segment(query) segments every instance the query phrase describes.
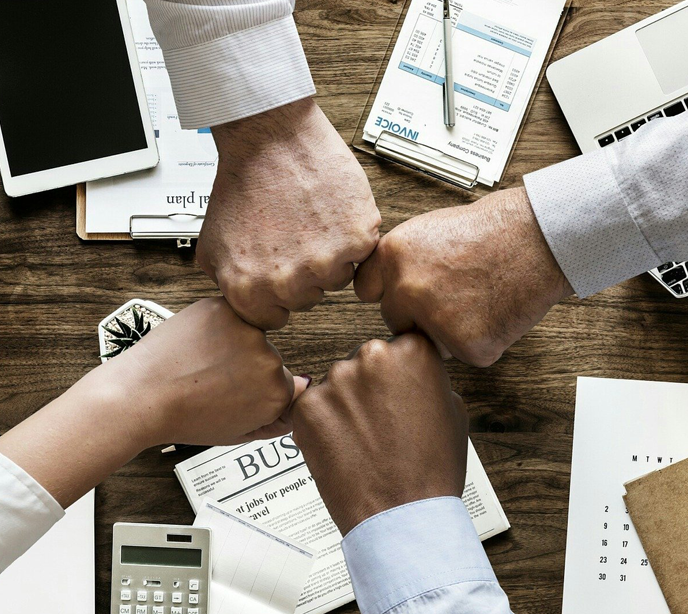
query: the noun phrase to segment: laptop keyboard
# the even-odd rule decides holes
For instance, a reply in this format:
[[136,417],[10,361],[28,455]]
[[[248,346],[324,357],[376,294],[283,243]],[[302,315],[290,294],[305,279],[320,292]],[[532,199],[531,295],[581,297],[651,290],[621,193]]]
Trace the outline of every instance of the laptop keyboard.
[[680,99],[670,104],[662,109],[656,110],[644,117],[639,118],[625,126],[618,128],[611,133],[598,138],[598,142],[601,147],[605,147],[610,145],[615,142],[623,140],[635,132],[646,123],[655,119],[663,117],[670,117],[678,115],[686,111],[686,107],[688,104],[688,97],[683,100]]
[[[677,100],[662,108],[652,112],[631,122],[626,126],[619,127],[612,132],[598,138],[599,147],[605,147],[622,140],[633,134],[648,122],[658,118],[675,116],[685,112],[688,105],[688,98]],[[668,262],[648,272],[657,280],[673,295],[678,298],[688,298],[688,262]]]

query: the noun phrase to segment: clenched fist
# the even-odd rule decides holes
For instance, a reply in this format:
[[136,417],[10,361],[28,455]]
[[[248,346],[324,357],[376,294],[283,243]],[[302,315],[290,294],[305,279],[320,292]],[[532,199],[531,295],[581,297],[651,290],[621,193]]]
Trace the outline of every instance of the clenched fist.
[[395,228],[382,239],[373,255],[357,271],[355,282],[356,294],[365,302],[381,302],[382,315],[391,331],[396,334],[418,329],[424,331],[445,355],[450,354],[467,363],[478,366],[488,366],[500,358],[503,352],[539,322],[552,306],[574,292],[552,254],[538,225],[524,189],[511,189],[497,192],[470,205],[439,210],[413,218]]
[[310,309],[322,300],[324,292],[342,289],[352,281],[356,264],[366,259],[378,243],[380,216],[364,172],[349,149],[319,108],[310,98],[250,118],[213,128],[220,158],[218,172],[197,249],[197,258],[204,271],[217,282],[227,301],[244,320],[262,329],[279,329],[287,323],[290,312]]
[[335,363],[322,384],[303,393],[292,407],[294,436],[333,520],[344,535],[367,518],[407,503],[442,496],[461,497],[465,483],[468,433],[468,418],[461,399],[451,391],[450,381],[439,354],[427,338],[417,334],[410,334],[387,341],[373,340],[363,345],[347,360]]

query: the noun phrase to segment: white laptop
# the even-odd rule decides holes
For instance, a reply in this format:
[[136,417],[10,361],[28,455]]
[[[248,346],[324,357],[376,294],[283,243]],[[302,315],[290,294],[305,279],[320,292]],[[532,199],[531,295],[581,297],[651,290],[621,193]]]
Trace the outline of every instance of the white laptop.
[[[547,69],[547,78],[561,107],[579,146],[584,153],[629,138],[647,122],[688,112],[688,0],[684,1],[554,63]],[[676,297],[688,297],[688,264],[671,262],[649,272]]]

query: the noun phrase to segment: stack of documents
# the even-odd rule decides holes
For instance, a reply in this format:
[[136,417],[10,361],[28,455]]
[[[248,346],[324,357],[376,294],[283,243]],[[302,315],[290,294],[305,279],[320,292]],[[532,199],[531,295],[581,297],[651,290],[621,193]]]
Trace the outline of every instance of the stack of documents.
[[139,61],[160,157],[160,164],[155,169],[88,183],[86,190],[86,233],[130,233],[131,216],[146,216],[178,214],[204,215],[206,210],[217,170],[218,154],[211,131],[206,128],[198,130],[181,130],[171,85],[161,49],[151,28],[144,0],[127,0]]
[[443,119],[443,88],[445,80],[443,5],[441,0],[412,0],[371,112],[365,125],[363,139],[374,143],[384,131],[432,148],[478,167],[478,181],[490,187],[501,178],[566,4],[565,0],[452,0],[454,83],[457,120],[454,128],[445,127]]
[[[341,535],[328,513],[302,455],[290,435],[271,440],[252,442],[232,447],[213,447],[177,465],[175,471],[194,510],[200,513],[208,504],[209,498],[225,511],[257,522],[267,529],[275,531],[318,552],[309,579],[299,598],[295,614],[323,614],[354,599],[353,589],[340,544]],[[472,444],[469,444],[466,483],[463,500],[482,541],[508,529],[509,523]],[[208,509],[196,526],[211,526],[213,530],[214,550],[217,546],[214,524],[207,525]]]

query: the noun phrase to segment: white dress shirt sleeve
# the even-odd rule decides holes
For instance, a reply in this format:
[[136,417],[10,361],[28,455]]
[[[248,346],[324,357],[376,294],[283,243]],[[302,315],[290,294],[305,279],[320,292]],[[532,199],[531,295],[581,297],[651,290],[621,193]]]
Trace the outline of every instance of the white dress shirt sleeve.
[[263,112],[315,94],[315,89],[292,15],[295,0],[146,0],[151,25],[163,52],[173,91],[182,128],[192,129],[219,125]]
[[641,127],[638,132],[618,143],[531,174],[524,177],[526,189],[539,224],[556,260],[579,297],[583,298],[667,262],[688,260],[688,111],[675,117],[655,120]]
[[58,521],[64,516],[65,512],[53,497],[27,473],[9,459],[0,454],[0,573],[24,553]]
[[364,614],[511,614],[508,599],[498,583],[466,509],[458,497],[441,497],[416,502],[395,508],[372,517],[354,528],[343,540],[342,546],[360,610]]

